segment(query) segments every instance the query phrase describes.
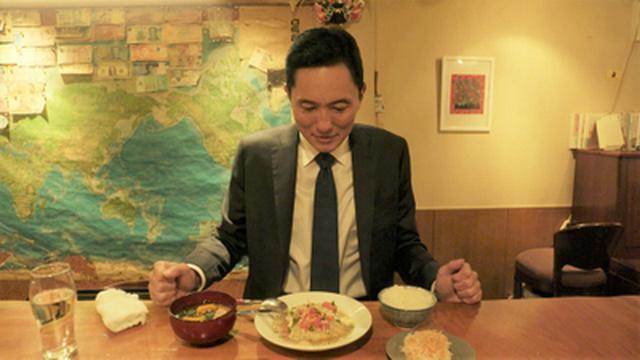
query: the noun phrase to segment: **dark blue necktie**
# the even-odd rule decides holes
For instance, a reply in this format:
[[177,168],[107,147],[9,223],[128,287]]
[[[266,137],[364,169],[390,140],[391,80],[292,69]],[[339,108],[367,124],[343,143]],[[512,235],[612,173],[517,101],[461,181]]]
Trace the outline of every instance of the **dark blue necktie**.
[[320,168],[316,182],[314,202],[312,241],[311,278],[311,290],[322,291],[339,292],[338,238],[337,211],[337,199],[334,180],[331,168],[336,159],[329,153],[319,153],[315,159]]

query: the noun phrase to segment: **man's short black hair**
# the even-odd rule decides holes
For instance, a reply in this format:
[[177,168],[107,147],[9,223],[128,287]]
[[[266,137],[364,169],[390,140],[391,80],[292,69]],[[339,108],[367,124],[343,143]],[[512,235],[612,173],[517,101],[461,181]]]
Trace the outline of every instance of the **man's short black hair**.
[[361,92],[364,87],[362,60],[356,40],[346,31],[340,28],[328,27],[311,28],[303,32],[296,37],[288,52],[286,60],[286,77],[287,85],[291,90],[295,85],[295,73],[298,69],[305,68],[329,66],[340,64],[345,64],[349,70],[354,83]]

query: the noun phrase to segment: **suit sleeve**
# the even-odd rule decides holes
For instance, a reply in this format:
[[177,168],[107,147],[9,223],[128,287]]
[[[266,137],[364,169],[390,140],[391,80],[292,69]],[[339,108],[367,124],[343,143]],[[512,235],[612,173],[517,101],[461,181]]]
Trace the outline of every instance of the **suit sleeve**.
[[403,140],[402,153],[400,159],[400,177],[398,185],[399,201],[398,199],[397,240],[397,245],[394,258],[396,269],[405,283],[412,285],[423,287],[428,289],[436,278],[438,267],[437,263],[429,252],[427,248],[421,240],[417,231],[415,207],[415,202],[411,182],[410,158],[408,148],[406,141]]
[[222,217],[219,225],[212,233],[210,237],[199,243],[193,251],[186,257],[185,261],[201,268],[206,276],[206,287],[210,286],[213,282],[221,280],[224,276],[232,270],[235,265],[246,252],[246,221],[244,181],[244,166],[245,148],[241,142],[233,164],[229,187],[225,195],[221,212]]

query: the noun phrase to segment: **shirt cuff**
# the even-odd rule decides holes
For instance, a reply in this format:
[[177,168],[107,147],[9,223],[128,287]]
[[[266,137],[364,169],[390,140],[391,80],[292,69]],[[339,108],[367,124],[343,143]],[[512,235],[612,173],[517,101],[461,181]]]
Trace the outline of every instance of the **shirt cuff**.
[[198,288],[194,291],[199,292],[203,290],[206,284],[206,277],[203,271],[199,266],[192,264],[188,263],[190,264],[186,264],[194,271],[195,271],[198,276],[200,280],[200,284]]

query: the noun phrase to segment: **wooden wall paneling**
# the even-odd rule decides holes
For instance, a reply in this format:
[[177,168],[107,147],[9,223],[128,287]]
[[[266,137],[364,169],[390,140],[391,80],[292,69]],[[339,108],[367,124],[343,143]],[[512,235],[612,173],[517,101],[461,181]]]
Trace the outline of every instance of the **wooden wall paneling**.
[[485,299],[504,298],[504,286],[503,275],[505,270],[507,209],[480,209],[478,210],[437,210],[434,219],[435,240],[434,253],[439,262],[443,264],[455,258],[465,258],[479,274]]
[[575,221],[618,221],[617,206],[619,179],[618,158],[613,156],[601,156],[598,152],[574,151],[575,163],[575,175],[573,197],[573,207],[572,214]]
[[418,231],[422,241],[427,247],[433,255],[435,245],[434,238],[434,220],[435,210],[416,210],[416,220]]
[[620,180],[623,183],[619,200],[621,203],[618,207],[618,211],[623,213],[618,215],[625,227],[623,237],[624,244],[616,249],[618,253],[624,254],[630,257],[640,257],[640,204],[640,174],[640,157],[635,158],[629,158],[624,161],[621,161]]
[[505,297],[511,296],[513,290],[513,276],[515,269],[515,258],[522,251],[533,248],[540,247],[549,247],[553,245],[553,235],[560,227],[565,219],[571,214],[571,207],[564,208],[537,208],[509,209],[508,212],[506,236],[506,266],[503,274],[504,281]]

